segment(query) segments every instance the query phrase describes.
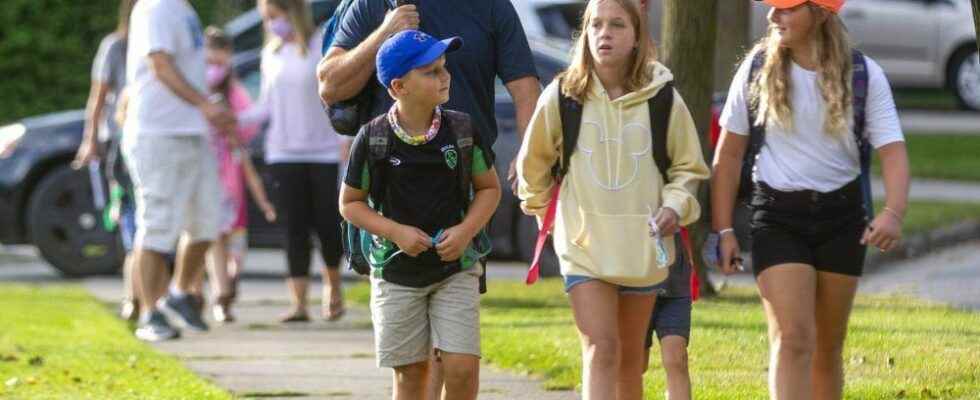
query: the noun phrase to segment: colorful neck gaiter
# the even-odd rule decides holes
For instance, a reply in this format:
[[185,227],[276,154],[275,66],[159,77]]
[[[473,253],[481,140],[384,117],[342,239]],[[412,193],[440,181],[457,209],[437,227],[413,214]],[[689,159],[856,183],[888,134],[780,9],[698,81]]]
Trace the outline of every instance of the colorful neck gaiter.
[[397,114],[397,106],[393,105],[389,111],[387,117],[392,128],[397,137],[407,144],[414,146],[418,146],[430,142],[438,133],[441,126],[441,109],[438,105],[435,109],[431,126],[425,135],[419,136],[410,136],[399,124]]

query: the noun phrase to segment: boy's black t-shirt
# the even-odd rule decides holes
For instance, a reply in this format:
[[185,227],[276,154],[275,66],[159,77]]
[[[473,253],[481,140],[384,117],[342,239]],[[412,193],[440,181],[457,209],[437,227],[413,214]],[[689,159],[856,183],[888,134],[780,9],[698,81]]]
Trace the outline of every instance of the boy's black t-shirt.
[[[389,133],[390,155],[384,162],[386,187],[381,209],[384,216],[398,223],[419,228],[431,237],[462,222],[465,211],[463,199],[455,169],[460,159],[456,143],[456,135],[449,131],[450,125],[444,117],[439,133],[429,142],[416,146],[404,142],[395,135],[387,121],[383,125]],[[414,258],[401,253],[383,268],[382,278],[389,282],[412,287],[422,287],[439,282],[462,269],[459,261],[443,262],[434,247]],[[371,176],[369,140],[366,129],[362,129],[353,142],[350,160],[344,182],[352,188],[370,192]],[[478,135],[474,135],[472,175],[476,176],[489,170],[493,160],[488,160]],[[387,119],[385,113],[377,118]],[[395,251],[398,247],[390,243]]]

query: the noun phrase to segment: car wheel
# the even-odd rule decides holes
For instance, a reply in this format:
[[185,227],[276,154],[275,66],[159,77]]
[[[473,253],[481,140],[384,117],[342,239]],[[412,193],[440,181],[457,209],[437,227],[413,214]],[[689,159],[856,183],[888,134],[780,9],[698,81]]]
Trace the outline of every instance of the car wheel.
[[969,110],[980,111],[980,53],[974,48],[959,52],[953,63],[952,82],[952,86],[961,107]]
[[61,166],[44,176],[32,194],[29,202],[27,218],[30,239],[38,249],[42,257],[63,274],[72,277],[114,273],[118,270],[122,263],[122,252],[117,233],[105,231],[102,222],[101,213],[96,210],[92,201],[92,192],[87,172],[77,171],[67,166]]
[[[537,241],[538,231],[537,223],[533,217],[521,214],[517,218],[517,222],[515,225],[517,231],[515,236],[517,249],[521,260],[529,264],[533,261],[535,246]],[[542,253],[540,267],[540,276],[545,277],[552,277],[560,275],[560,269],[557,255],[556,255],[550,237]]]

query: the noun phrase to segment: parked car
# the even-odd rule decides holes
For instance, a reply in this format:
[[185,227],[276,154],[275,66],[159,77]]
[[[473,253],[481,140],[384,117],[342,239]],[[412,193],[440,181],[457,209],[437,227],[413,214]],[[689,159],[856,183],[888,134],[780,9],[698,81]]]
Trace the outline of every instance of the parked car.
[[[80,276],[116,272],[121,264],[122,252],[116,233],[103,230],[100,212],[95,209],[88,172],[73,170],[69,165],[82,138],[84,114],[81,109],[24,119],[0,128],[0,149],[12,148],[11,153],[0,158],[0,244],[33,244],[50,264],[67,276]],[[534,220],[521,214],[517,200],[502,177],[501,180],[507,189],[490,229],[495,248],[493,257],[530,260],[537,229]],[[494,148],[500,156],[496,162],[497,170],[506,171],[520,144],[517,138],[513,103],[501,83],[496,98],[499,138]],[[568,42],[532,38],[531,43],[538,71],[545,84],[568,64]],[[259,67],[261,52],[256,48],[238,48],[233,61],[236,71],[253,95],[257,95],[260,81]],[[253,246],[279,247],[279,226],[267,223],[253,202],[250,207],[250,242]],[[245,14],[228,24],[226,29],[237,37],[247,41],[255,30],[242,21],[249,21],[256,26],[261,23],[254,11]],[[331,14],[336,1],[312,1],[315,16],[320,23]],[[251,144],[255,164],[268,183],[262,155],[262,141],[261,136]],[[551,252],[543,266],[545,274],[557,274],[557,260]]]
[[575,31],[579,29],[580,21],[587,2],[580,0],[511,0],[518,14],[527,35],[535,37],[547,37],[562,40],[571,40]]
[[[972,19],[971,0],[849,0],[842,9],[840,15],[857,47],[880,64],[895,88],[922,88],[949,89],[954,93],[963,109],[980,111],[980,61],[978,57],[975,26]],[[753,42],[764,35],[769,24],[767,18],[768,6],[761,2],[752,2],[751,38]],[[654,34],[659,35],[662,0],[651,0],[651,21]]]

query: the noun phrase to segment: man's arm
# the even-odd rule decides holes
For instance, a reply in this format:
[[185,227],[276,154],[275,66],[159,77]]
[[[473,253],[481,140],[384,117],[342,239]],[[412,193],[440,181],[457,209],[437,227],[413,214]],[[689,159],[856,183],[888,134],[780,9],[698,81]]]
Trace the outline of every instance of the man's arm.
[[373,76],[375,69],[375,57],[380,47],[388,37],[403,30],[410,29],[418,29],[420,19],[415,5],[407,5],[398,8],[387,14],[381,26],[354,48],[349,50],[339,47],[332,47],[318,65],[317,72],[319,83],[319,92],[322,100],[327,104],[333,104],[353,97],[360,92]]
[[[523,137],[533,114],[541,91],[540,83],[537,77],[533,76],[528,76],[506,83],[506,86],[514,102],[516,115],[517,135],[519,142],[523,143]],[[507,178],[511,185],[512,192],[517,194],[517,175],[516,164],[517,158],[515,157],[508,169]]]
[[149,55],[151,67],[155,76],[177,96],[188,103],[200,109],[208,121],[226,133],[234,129],[235,120],[233,115],[227,110],[219,105],[210,103],[205,95],[199,92],[189,84],[182,74],[176,69],[172,56],[164,52],[154,52]]

